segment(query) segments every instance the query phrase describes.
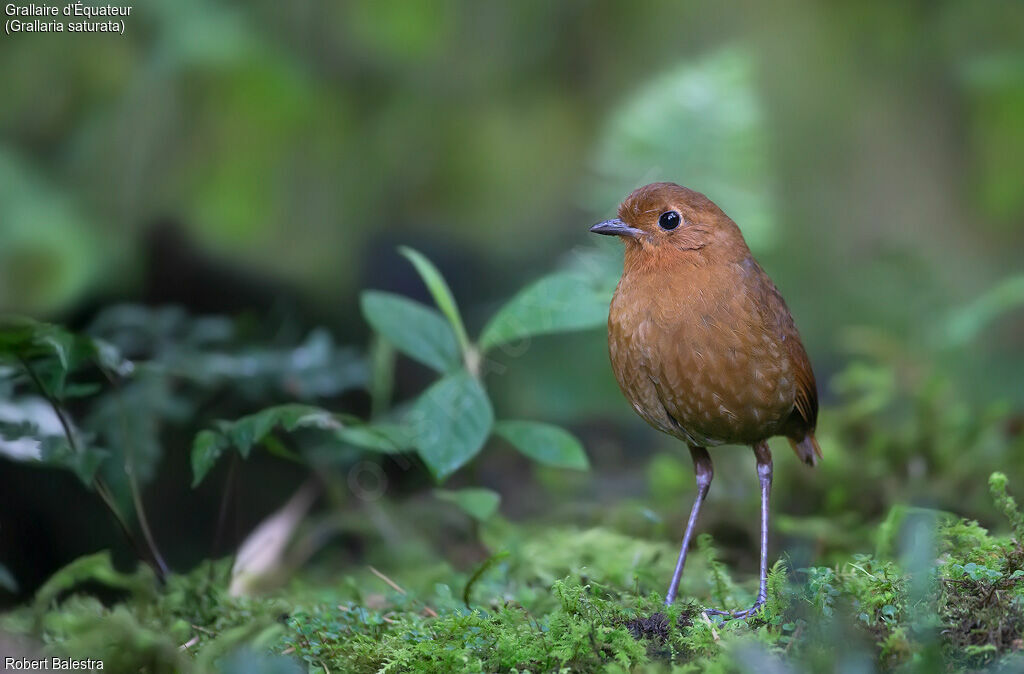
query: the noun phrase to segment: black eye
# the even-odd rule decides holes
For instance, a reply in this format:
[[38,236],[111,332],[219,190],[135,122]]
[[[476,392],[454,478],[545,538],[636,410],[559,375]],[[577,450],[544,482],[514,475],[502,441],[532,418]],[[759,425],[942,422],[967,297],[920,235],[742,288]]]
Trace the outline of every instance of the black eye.
[[681,223],[681,217],[679,213],[675,211],[668,211],[660,215],[658,223],[661,228],[665,230],[673,230]]

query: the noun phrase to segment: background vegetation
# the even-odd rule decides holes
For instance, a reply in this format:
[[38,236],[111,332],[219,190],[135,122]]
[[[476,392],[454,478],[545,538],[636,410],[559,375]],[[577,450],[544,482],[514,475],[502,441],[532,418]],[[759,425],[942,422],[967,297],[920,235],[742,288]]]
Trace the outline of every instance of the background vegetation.
[[[0,652],[102,657],[114,671],[576,671],[909,670],[1017,668],[1024,643],[1024,524],[1011,496],[1024,494],[1024,268],[1024,8],[1017,2],[916,4],[597,3],[185,2],[134,8],[125,36],[20,34],[0,41],[0,311],[0,495]],[[771,602],[759,621],[710,624],[693,607],[749,603],[756,586],[757,488],[748,450],[716,449],[716,478],[701,525],[704,538],[682,585],[687,604],[656,616],[693,492],[692,471],[678,443],[645,427],[623,400],[610,374],[601,322],[621,264],[617,245],[586,234],[634,186],[664,178],[704,191],[733,217],[789,302],[819,376],[823,464],[810,472],[776,444]]]

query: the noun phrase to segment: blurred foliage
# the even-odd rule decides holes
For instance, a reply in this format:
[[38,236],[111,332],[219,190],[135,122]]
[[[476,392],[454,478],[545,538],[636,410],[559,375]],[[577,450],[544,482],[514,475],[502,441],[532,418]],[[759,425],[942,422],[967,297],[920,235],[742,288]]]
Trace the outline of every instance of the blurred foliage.
[[[150,310],[131,306],[114,306],[98,317],[89,332],[102,337],[73,333],[60,326],[18,318],[7,319],[0,327],[0,374],[10,402],[3,411],[3,441],[0,454],[16,460],[50,463],[74,470],[87,485],[98,471],[111,482],[115,493],[125,496],[131,479],[144,483],[152,479],[162,453],[160,429],[164,424],[194,422],[206,395],[225,391],[244,399],[264,399],[275,394],[304,399],[336,395],[366,382],[366,370],[355,351],[335,348],[327,333],[314,332],[306,342],[284,349],[232,344],[236,329],[226,318],[189,318],[179,309]],[[280,423],[280,413],[274,418],[264,415],[232,432],[246,450],[267,431],[263,423]],[[72,402],[78,407],[87,402],[81,431],[66,408]],[[34,404],[41,394],[51,409]],[[303,419],[286,419],[286,425],[296,424]]]
[[85,221],[80,211],[57,189],[47,184],[7,150],[0,145],[0,243],[0,307],[52,308],[81,292],[95,277],[104,246]]
[[685,185],[708,195],[737,222],[742,224],[744,235],[753,250],[760,253],[772,247],[776,237],[776,219],[769,168],[767,135],[762,107],[755,89],[755,70],[752,55],[742,48],[723,48],[694,63],[685,64],[651,79],[610,119],[592,169],[600,176],[586,196],[589,203],[603,203],[609,194],[625,194],[630,189],[671,176],[694,176]]
[[639,9],[601,2],[584,10],[578,4],[520,3],[512,7],[452,1],[429,11],[392,3],[306,4],[292,12],[271,3],[196,2],[138,12],[124,40],[65,34],[60,51],[26,34],[0,45],[7,105],[0,116],[0,153],[6,191],[0,200],[1,308],[49,315],[102,288],[129,294],[145,286],[148,263],[135,254],[153,220],[170,213],[205,247],[296,283],[322,306],[334,306],[377,270],[378,259],[362,254],[383,242],[433,240],[456,255],[487,260],[473,303],[520,284],[583,236],[585,224],[608,213],[629,189],[651,179],[672,179],[705,191],[736,218],[785,290],[817,355],[830,353],[836,328],[851,322],[883,323],[898,331],[980,292],[1016,270],[1024,210],[1019,183],[1024,54],[1020,3],[1003,0],[984,10],[959,1],[899,7],[877,0],[849,8],[796,3],[770,11],[654,3]]

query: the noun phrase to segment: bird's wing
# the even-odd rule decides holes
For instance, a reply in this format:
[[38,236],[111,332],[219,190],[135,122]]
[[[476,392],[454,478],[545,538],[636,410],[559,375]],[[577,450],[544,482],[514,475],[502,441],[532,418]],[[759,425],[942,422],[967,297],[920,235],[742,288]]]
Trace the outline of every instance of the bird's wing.
[[773,282],[751,256],[748,264],[752,264],[762,299],[758,304],[764,313],[765,325],[773,325],[778,332],[791,362],[795,378],[795,408],[805,423],[808,430],[813,430],[816,426],[818,411],[818,403],[816,381],[809,359],[801,341],[800,336],[786,303]]

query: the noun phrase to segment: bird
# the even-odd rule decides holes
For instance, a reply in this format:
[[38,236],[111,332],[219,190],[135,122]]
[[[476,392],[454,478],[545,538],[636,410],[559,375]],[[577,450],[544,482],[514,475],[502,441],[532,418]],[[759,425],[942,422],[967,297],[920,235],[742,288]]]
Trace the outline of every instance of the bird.
[[697,491],[664,604],[673,605],[702,504],[708,492],[714,473],[709,447],[733,444],[747,445],[753,448],[761,495],[759,587],[755,604],[746,610],[708,609],[707,614],[738,618],[755,616],[767,600],[769,508],[773,466],[767,439],[784,435],[801,461],[813,467],[822,455],[815,435],[818,413],[817,387],[812,367],[789,309],[779,291],[751,253],[738,226],[713,202],[701,193],[668,181],[637,187],[618,207],[618,217],[592,226],[590,232],[617,237],[625,242],[623,271],[610,304],[608,322],[609,356],[616,381],[638,415],[654,428],[687,444],[694,466]]

